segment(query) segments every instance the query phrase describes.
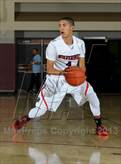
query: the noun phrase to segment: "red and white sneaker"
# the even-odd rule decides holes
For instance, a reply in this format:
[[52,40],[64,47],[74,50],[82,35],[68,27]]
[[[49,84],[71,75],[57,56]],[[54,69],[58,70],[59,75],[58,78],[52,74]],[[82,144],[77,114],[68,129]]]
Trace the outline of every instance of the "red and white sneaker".
[[102,126],[98,126],[96,129],[96,134],[99,136],[108,136],[109,134],[109,133],[106,127]]
[[22,117],[20,118],[22,119],[14,120],[11,126],[14,131],[16,131],[20,129],[26,125],[26,123],[31,119],[26,116],[24,116]]

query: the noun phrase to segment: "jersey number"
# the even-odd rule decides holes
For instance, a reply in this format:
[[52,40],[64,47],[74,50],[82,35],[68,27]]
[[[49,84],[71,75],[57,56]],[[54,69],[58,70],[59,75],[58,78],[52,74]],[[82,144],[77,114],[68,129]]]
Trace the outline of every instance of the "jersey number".
[[70,66],[71,66],[71,61],[70,61],[65,65]]

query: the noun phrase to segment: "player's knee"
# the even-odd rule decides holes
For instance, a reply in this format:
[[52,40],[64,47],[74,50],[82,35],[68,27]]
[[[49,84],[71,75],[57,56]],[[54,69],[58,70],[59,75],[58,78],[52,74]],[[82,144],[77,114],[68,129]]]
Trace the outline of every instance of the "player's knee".
[[43,108],[44,109],[41,109],[37,107],[33,108],[32,108],[29,113],[29,115],[28,113],[29,118],[34,118],[39,117],[45,114],[47,110]]

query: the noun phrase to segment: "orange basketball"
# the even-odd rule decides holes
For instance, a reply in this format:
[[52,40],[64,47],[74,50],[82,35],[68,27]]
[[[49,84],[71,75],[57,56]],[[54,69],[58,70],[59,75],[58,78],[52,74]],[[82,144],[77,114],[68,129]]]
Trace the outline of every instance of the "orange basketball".
[[65,77],[65,78],[67,82],[67,83],[73,86],[77,86],[82,84],[85,80],[86,78],[85,73],[80,67],[74,66],[72,66],[65,69],[65,75],[64,73]]

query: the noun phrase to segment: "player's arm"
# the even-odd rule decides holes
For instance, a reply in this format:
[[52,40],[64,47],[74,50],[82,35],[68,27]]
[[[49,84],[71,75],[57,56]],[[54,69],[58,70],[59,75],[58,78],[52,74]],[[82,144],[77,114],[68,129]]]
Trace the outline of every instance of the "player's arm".
[[80,51],[79,65],[80,69],[81,68],[86,72],[85,59],[85,50],[86,52],[85,48],[85,44],[83,40],[82,39],[79,45]]
[[84,57],[80,57],[79,62],[79,67],[85,71],[83,72],[86,72],[85,59]]
[[40,64],[40,61],[32,61],[32,64]]
[[33,62],[32,60],[32,64],[40,64],[41,63],[41,59],[40,56],[37,56]]
[[63,74],[64,71],[60,70],[56,70],[54,67],[54,61],[47,59],[47,73],[49,74],[58,75]]

